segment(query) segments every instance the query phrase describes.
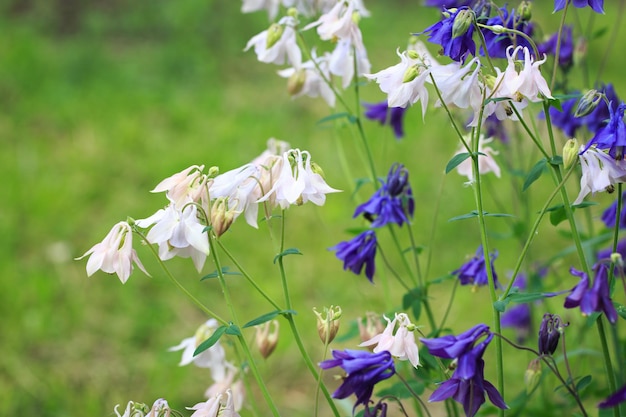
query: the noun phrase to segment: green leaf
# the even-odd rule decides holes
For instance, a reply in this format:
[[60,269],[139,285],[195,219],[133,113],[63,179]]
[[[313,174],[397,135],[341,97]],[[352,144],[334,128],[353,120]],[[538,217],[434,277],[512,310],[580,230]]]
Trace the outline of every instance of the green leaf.
[[567,214],[563,205],[562,207],[550,212],[550,223],[554,226],[556,226],[563,221],[567,219]]
[[452,274],[447,274],[442,276],[441,276],[431,280],[427,283],[430,285],[431,284],[439,284],[452,279],[456,278],[456,276]]
[[289,248],[284,251],[276,256],[273,261],[274,265],[277,261],[277,260],[285,256],[294,254],[301,255],[303,254],[297,249],[295,248]]
[[325,117],[319,120],[316,124],[319,124],[317,125],[328,123],[328,122],[343,118],[346,118],[348,122],[353,123],[356,121],[356,117],[347,112],[343,112],[339,113],[336,113]]
[[271,312],[260,316],[248,322],[241,327],[245,328],[252,327],[266,322],[271,320],[278,316],[280,314],[280,310],[276,310]]
[[563,159],[561,156],[557,155],[550,158],[549,163],[554,166],[562,165],[563,163]]
[[[386,396],[390,396],[403,399],[412,397],[411,391],[408,389],[404,383],[400,381],[389,387],[381,390],[376,393],[378,397]],[[413,379],[407,382],[412,391],[419,395],[423,393],[425,389],[424,383],[418,380]]]
[[580,392],[590,384],[592,380],[592,376],[590,375],[586,375],[579,380],[576,385],[576,391]]
[[448,222],[449,222],[466,219],[473,218],[478,216],[478,212],[476,211],[472,211],[472,212],[462,215],[454,217],[448,220]]
[[216,343],[218,342],[221,337],[227,330],[228,326],[222,325],[217,328],[213,334],[207,339],[200,344],[195,350],[193,356],[196,356],[204,351],[208,349]]
[[552,294],[546,293],[512,293],[506,297],[511,301],[519,304],[523,304],[528,303],[546,298],[552,297]]
[[466,152],[455,155],[455,156],[450,160],[446,166],[445,171],[446,174],[453,170],[455,168],[464,161],[469,158],[470,158],[471,154]]
[[421,310],[423,297],[423,291],[419,288],[415,288],[408,291],[403,297],[403,309],[407,310],[407,309],[411,308],[415,321],[418,321],[421,314]]
[[522,191],[526,191],[532,183],[533,183],[545,172],[547,164],[547,160],[544,158],[537,163],[531,169],[528,174],[523,185]]
[[[229,271],[230,267],[226,266],[223,266],[225,267],[222,267],[222,274],[225,275],[241,275],[241,273],[237,272],[231,272]],[[202,281],[206,279],[209,279],[218,277],[219,275],[217,270],[216,270],[211,273],[204,276],[200,279]]]
[[508,297],[504,300],[498,300],[494,302],[494,308],[501,313],[505,311],[508,303]]
[[485,212],[484,215],[486,217],[515,217],[515,216],[510,214],[504,213],[489,213]]
[[608,27],[603,27],[593,32],[593,33],[589,39],[589,40],[593,40],[602,37],[608,31]]
[[626,307],[620,303],[614,302],[613,303],[618,314],[618,315],[624,319],[626,319]]
[[229,326],[229,327],[226,328],[225,333],[229,335],[240,336],[242,335],[240,329],[235,325],[231,323]]

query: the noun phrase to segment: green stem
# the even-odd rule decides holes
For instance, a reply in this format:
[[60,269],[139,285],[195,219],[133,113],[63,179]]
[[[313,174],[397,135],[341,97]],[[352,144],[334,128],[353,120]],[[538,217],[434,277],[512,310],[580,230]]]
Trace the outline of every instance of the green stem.
[[[284,316],[288,322],[294,338],[303,359],[306,365],[316,381],[320,378],[317,368],[312,361],[304,345],[296,325],[292,314],[285,314]],[[283,291],[287,310],[292,310],[292,306],[283,260],[283,256],[279,256],[278,261]],[[324,384],[321,384],[322,391],[335,417],[340,417],[339,412],[328,390]],[[281,229],[280,250],[280,254],[284,253],[285,231],[285,210],[282,210],[281,215]]]
[[[243,335],[240,333],[237,338],[243,350],[249,366],[253,374],[262,393],[262,394],[274,416],[278,417],[280,414],[265,384],[257,367],[253,356]],[[215,238],[213,233],[209,232],[209,242],[212,256],[217,270],[218,278],[227,305],[230,311],[234,323],[237,328],[241,329],[237,319],[235,310],[222,270],[221,264],[214,242]]]

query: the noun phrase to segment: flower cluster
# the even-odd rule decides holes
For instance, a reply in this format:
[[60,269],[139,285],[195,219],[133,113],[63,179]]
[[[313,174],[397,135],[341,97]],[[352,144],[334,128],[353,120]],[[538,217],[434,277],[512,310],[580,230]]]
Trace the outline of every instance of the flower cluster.
[[[463,285],[486,286],[489,282],[486,262],[482,245],[476,251],[475,256],[456,270],[451,273],[457,275],[462,286]],[[498,255],[497,251],[490,254],[490,259],[491,269],[495,286],[499,286],[496,273],[493,264]]]

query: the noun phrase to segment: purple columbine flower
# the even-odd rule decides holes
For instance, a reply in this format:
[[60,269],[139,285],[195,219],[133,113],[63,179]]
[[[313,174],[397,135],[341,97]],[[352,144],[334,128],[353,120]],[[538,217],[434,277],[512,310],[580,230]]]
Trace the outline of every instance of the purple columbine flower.
[[470,9],[464,6],[455,10],[451,9],[446,9],[445,18],[425,29],[422,33],[429,33],[428,41],[442,46],[443,54],[455,61],[463,62],[468,55],[474,54],[476,48],[473,39],[474,26],[471,22],[463,26],[468,26],[461,34],[453,34],[453,29],[455,26],[455,20],[462,19],[471,19],[471,16],[466,15]]
[[366,108],[365,117],[370,120],[379,121],[381,125],[388,125],[392,127],[396,139],[404,138],[404,129],[403,125],[404,121],[404,116],[407,109],[408,108],[396,107],[389,108],[386,100],[381,102],[372,104],[367,103],[363,103]]
[[414,201],[412,191],[408,179],[408,170],[401,164],[395,162],[390,169],[386,181],[381,180],[382,185],[368,201],[358,206],[355,211],[353,217],[357,217],[363,213],[364,217],[372,222],[372,227],[381,227],[389,223],[395,223],[401,226],[411,218],[413,217],[414,209]]
[[[559,50],[559,57],[558,61],[559,67],[569,68],[573,63],[574,45],[571,26],[565,25],[562,32],[560,49]],[[539,55],[543,54],[555,56],[558,39],[558,32],[554,34],[546,41],[537,45]]]
[[486,131],[485,138],[494,137],[500,140],[503,144],[508,144],[510,140],[507,130],[503,121],[498,119],[495,113],[493,113],[486,118],[483,123],[483,126]]
[[[497,34],[487,29],[482,30],[485,39],[489,56],[497,58],[506,58],[506,51],[508,47],[512,45],[517,46],[528,47],[529,51],[533,51],[532,47],[526,39],[520,36],[513,38],[506,34]],[[506,7],[502,7],[496,15],[490,18],[486,21],[486,25],[491,26],[500,25],[509,29],[515,29],[523,32],[532,38],[534,28],[531,23],[523,19],[515,14],[515,10],[508,11]],[[485,55],[483,47],[481,47],[480,54]]]
[[614,407],[623,402],[626,401],[626,384],[619,389],[608,397],[603,401],[598,404],[598,408],[604,409],[605,408],[610,408]]
[[344,270],[349,269],[355,274],[360,275],[365,265],[365,274],[372,284],[375,271],[375,260],[377,241],[374,230],[368,230],[358,235],[350,241],[341,242],[328,250],[336,250],[336,257],[344,262]]
[[[611,110],[616,111],[619,103],[621,102],[615,91],[614,86],[610,83],[604,85],[602,84],[596,87],[596,90],[604,94],[607,100],[601,100],[595,110],[583,118],[583,122],[587,127],[590,132],[597,133],[606,126],[611,116]],[[607,102],[611,104],[607,106]]]
[[608,268],[605,263],[599,262],[594,266],[595,276],[593,284],[589,289],[589,277],[584,272],[571,268],[570,273],[580,278],[579,282],[571,291],[570,295],[565,299],[564,308],[571,308],[580,307],[581,312],[586,315],[596,312],[605,314],[610,323],[614,324],[617,320],[617,313],[610,298],[608,280]]
[[554,5],[554,12],[558,11],[562,9],[566,6],[567,2],[570,1],[573,6],[579,8],[583,8],[587,6],[591,7],[596,13],[604,14],[603,6],[604,0],[555,0]]
[[[528,337],[532,325],[531,314],[531,309],[529,304],[525,303],[523,304],[519,304],[508,309],[501,317],[501,323],[502,327],[513,328],[517,330],[517,340],[520,344]],[[525,290],[527,286],[526,281],[526,277],[523,273],[516,277],[514,286],[521,290]]]
[[597,148],[602,150],[609,149],[609,154],[616,160],[624,160],[624,149],[626,146],[626,125],[624,122],[624,112],[626,109],[626,104],[622,101],[615,110],[610,104],[609,106],[610,118],[608,124],[598,131],[594,137],[588,143],[584,150],[595,144]]
[[[605,225],[609,228],[614,228],[616,220],[618,200],[617,199],[602,213],[601,219]],[[626,228],[626,192],[622,192],[622,210],[620,214],[619,225],[620,229]]]
[[[561,102],[562,111],[560,111],[554,107],[550,107],[549,112],[552,124],[563,131],[563,132],[568,138],[572,138],[576,136],[576,131],[580,128],[585,125],[585,118],[573,117],[577,107],[578,98],[574,97]],[[541,118],[546,118],[543,112],[539,114]],[[571,93],[574,94],[580,94],[579,90]]]
[[341,367],[347,374],[343,381],[342,385],[333,393],[333,397],[341,399],[346,398],[352,394],[356,394],[357,398],[354,408],[361,404],[367,407],[370,401],[375,384],[390,377],[395,374],[395,369],[393,360],[389,351],[383,351],[379,353],[371,353],[367,351],[351,350],[347,349],[344,351],[332,350],[333,358],[322,362],[318,365],[323,369],[327,369],[337,367]]
[[457,8],[465,6],[468,6],[477,0],[425,0],[425,6],[439,7],[441,8],[445,7],[450,8]]
[[540,326],[538,338],[538,350],[541,355],[552,355],[557,349],[562,329],[564,325],[560,317],[556,315],[545,313]]
[[[508,408],[500,394],[492,384],[484,379],[484,362],[482,358],[486,348],[493,338],[493,334],[489,331],[489,327],[482,323],[457,336],[448,336],[432,339],[420,339],[426,345],[432,355],[449,359],[456,358],[458,366],[450,379],[440,384],[430,397],[428,401],[442,401],[450,397],[463,405],[466,416],[473,417],[484,402],[486,393],[492,403],[502,409]],[[488,336],[480,342],[476,343],[484,335]]]
[[[453,275],[457,275],[460,281],[461,285],[468,285],[470,284],[478,286],[488,285],[488,278],[486,266],[486,262],[482,245],[480,245],[476,252],[475,256],[470,260],[464,264],[458,269],[452,272]],[[498,255],[497,251],[493,251],[490,255],[491,268],[493,273],[493,276],[496,287],[499,287],[499,285],[496,272],[493,264]]]

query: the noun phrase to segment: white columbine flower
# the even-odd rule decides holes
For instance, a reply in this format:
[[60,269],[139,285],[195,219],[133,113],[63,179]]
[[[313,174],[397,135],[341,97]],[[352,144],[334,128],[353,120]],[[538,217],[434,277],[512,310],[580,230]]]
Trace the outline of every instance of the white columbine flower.
[[216,381],[206,390],[204,396],[208,399],[226,393],[227,391],[231,391],[233,400],[234,410],[238,412],[242,409],[245,396],[245,388],[242,380],[240,379],[234,380],[238,373],[234,367],[228,367],[226,375],[223,380]]
[[[527,47],[517,47],[509,46],[506,52],[508,63],[507,67],[503,73],[499,73],[495,83],[496,92],[494,97],[510,97],[512,100],[520,102],[524,98],[532,102],[538,102],[544,99],[538,96],[540,92],[545,98],[552,98],[550,90],[539,69],[539,65],[543,64],[546,60],[545,55],[543,60],[533,62]],[[521,71],[518,72],[516,66],[516,59],[517,55],[521,50],[524,54],[524,65]]]
[[270,20],[273,21],[277,15],[279,8],[280,4],[280,0],[244,0],[241,9],[241,13],[248,13],[255,12],[261,10],[267,10],[268,15]]
[[165,192],[168,199],[179,208],[182,208],[185,203],[189,200],[198,202],[206,191],[207,176],[203,173],[204,165],[194,165],[161,181],[151,192],[155,193],[160,192]]
[[340,0],[335,3],[334,7],[324,14],[316,21],[311,23],[304,28],[305,31],[316,26],[321,40],[334,40],[338,39],[345,40],[349,40],[359,48],[362,44],[362,36],[357,24],[358,20],[358,12],[355,7],[356,3],[352,0]]
[[359,346],[370,346],[376,344],[376,346],[373,350],[374,354],[383,351],[389,351],[391,355],[401,360],[408,360],[415,367],[419,366],[419,360],[418,349],[413,331],[415,327],[410,321],[408,315],[404,313],[396,313],[394,320],[389,320],[385,315],[384,317],[388,324],[383,332],[360,344]]
[[198,219],[197,205],[188,202],[181,211],[172,204],[168,205],[165,209],[161,209],[148,218],[137,220],[137,225],[143,228],[147,228],[153,225],[146,237],[149,243],[159,245],[159,256],[163,261],[178,256],[185,258],[191,257],[197,270],[201,270],[210,251],[208,240],[208,234],[204,231],[205,227]]
[[357,76],[365,75],[371,71],[371,66],[367,56],[367,52],[365,48],[361,46],[353,44],[350,39],[340,39],[330,56],[329,61],[329,69],[332,74],[342,78],[342,86],[345,90],[355,77],[354,65],[355,61],[354,57],[356,52]]
[[296,34],[295,30],[296,22],[295,18],[289,16],[285,16],[276,23],[272,24],[269,29],[262,32],[250,39],[246,46],[245,51],[254,46],[254,50],[260,62],[282,65],[288,63],[294,67],[299,68],[302,61],[301,51],[297,44]]
[[231,393],[229,389],[225,394],[220,394],[207,400],[206,402],[199,403],[187,409],[196,411],[190,417],[241,417],[235,410]]
[[[499,178],[501,173],[498,165],[493,156],[499,153],[492,148],[484,145],[492,142],[493,138],[484,139],[484,135],[480,134],[479,141],[478,152],[482,154],[478,156],[479,171],[481,175],[492,172]],[[472,183],[474,181],[473,164],[471,158],[467,158],[456,167],[458,173],[468,178],[468,183]],[[455,155],[468,152],[462,145],[455,154]],[[469,136],[467,136],[465,140],[469,140]]]
[[86,268],[89,277],[98,270],[111,274],[116,273],[122,283],[125,283],[133,270],[133,262],[145,273],[149,275],[143,266],[132,246],[132,228],[126,221],[116,223],[106,236],[102,242],[98,243],[76,260],[78,260],[90,255]]
[[182,340],[181,343],[168,349],[170,351],[176,351],[183,350],[182,357],[179,366],[185,366],[192,363],[197,366],[203,368],[210,368],[211,376],[215,381],[220,381],[226,378],[228,369],[233,366],[225,360],[225,350],[218,341],[213,345],[196,356],[193,355],[196,348],[203,342],[208,339],[218,327],[218,322],[214,319],[210,319],[198,328],[194,336]]
[[[579,155],[582,171],[582,175],[580,183],[581,189],[579,195],[573,204],[580,204],[584,199],[587,194],[605,191],[613,189],[615,184],[626,182],[626,161],[622,160],[616,160],[606,153],[593,146],[583,153]],[[584,145],[580,149],[581,152],[585,147]]]
[[325,54],[321,57],[313,57],[317,65],[317,68],[312,60],[303,63],[299,69],[293,67],[278,71],[279,76],[289,79],[288,85],[290,95],[294,98],[305,95],[311,97],[316,97],[321,96],[331,108],[335,106],[336,97],[332,89],[320,74],[320,70],[327,80],[330,80],[329,61],[329,54]]
[[[409,53],[406,51],[401,54],[398,50],[397,53],[401,59],[400,63],[374,74],[365,74],[366,78],[375,80],[379,85],[381,91],[388,94],[388,103],[389,107],[400,107],[404,108],[421,100],[423,117],[425,115],[428,98],[428,91],[425,85],[430,73],[430,68],[425,67],[424,63],[421,59],[409,57]],[[410,55],[417,55],[412,50]]]
[[160,398],[155,401],[150,411],[145,417],[170,417],[172,411],[168,403],[165,399]]
[[301,205],[309,201],[321,206],[325,203],[326,194],[340,191],[329,187],[320,174],[313,171],[309,152],[295,149],[283,153],[281,169],[279,176],[275,181],[272,187],[258,202],[266,201],[273,197],[277,203],[283,210],[293,204]]

